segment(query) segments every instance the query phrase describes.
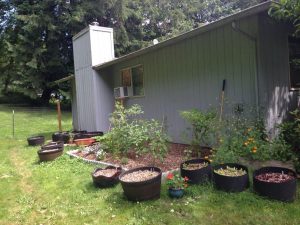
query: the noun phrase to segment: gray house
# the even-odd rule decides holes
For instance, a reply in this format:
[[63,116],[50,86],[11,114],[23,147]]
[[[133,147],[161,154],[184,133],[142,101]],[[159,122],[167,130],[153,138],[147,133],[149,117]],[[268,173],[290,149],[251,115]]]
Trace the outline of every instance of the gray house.
[[168,130],[174,142],[181,142],[180,136],[186,125],[178,111],[194,108],[205,109],[212,106],[219,107],[222,82],[226,78],[225,100],[225,112],[231,112],[234,104],[253,106],[253,108],[264,108],[263,116],[268,130],[272,133],[276,124],[281,122],[288,114],[289,109],[297,105],[297,96],[295,91],[299,86],[300,81],[295,75],[297,71],[290,67],[289,59],[300,55],[300,41],[289,36],[289,28],[269,17],[267,12],[273,2],[269,1],[256,6],[165,41],[118,58],[114,58],[113,29],[91,25],[73,37],[75,72],[75,81],[73,91],[73,119],[74,129],[91,131],[96,130],[107,131],[109,127],[109,115],[114,109],[115,96],[114,91],[123,91],[119,87],[129,87],[130,95],[124,99],[124,105],[140,104],[145,112],[145,118],[166,119]]

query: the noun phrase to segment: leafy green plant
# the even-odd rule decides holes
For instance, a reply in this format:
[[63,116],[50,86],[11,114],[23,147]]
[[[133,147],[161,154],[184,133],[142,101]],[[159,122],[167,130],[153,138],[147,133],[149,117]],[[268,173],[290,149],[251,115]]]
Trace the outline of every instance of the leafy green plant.
[[213,110],[205,111],[201,111],[197,109],[190,109],[192,110],[182,111],[180,113],[181,117],[187,121],[191,126],[191,128],[187,128],[187,129],[192,131],[192,133],[191,146],[193,150],[200,150],[199,146],[203,146],[210,145],[214,142],[216,135],[217,119],[217,115],[215,111]]
[[136,152],[136,154],[145,154],[149,153],[156,159],[162,160],[165,155],[167,151],[167,142],[169,139],[167,135],[164,130],[164,125],[161,123],[153,119],[151,120],[143,120],[138,117],[144,113],[139,105],[134,105],[126,109],[120,103],[116,103],[115,110],[112,114],[110,118],[111,126],[111,130],[102,136],[96,138],[101,142],[105,150],[113,153],[118,154],[126,155],[128,151],[132,150]]

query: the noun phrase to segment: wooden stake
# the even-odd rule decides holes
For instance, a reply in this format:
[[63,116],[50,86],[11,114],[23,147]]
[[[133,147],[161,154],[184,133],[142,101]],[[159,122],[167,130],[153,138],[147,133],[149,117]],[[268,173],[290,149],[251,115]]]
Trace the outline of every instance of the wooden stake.
[[55,101],[57,102],[57,111],[58,117],[57,115],[58,120],[58,124],[59,132],[62,132],[61,119],[61,112],[60,101],[59,100]]
[[12,114],[12,119],[13,125],[12,123],[13,127],[13,133],[12,131],[13,135],[13,139],[15,136],[15,114],[14,109],[12,112],[13,116]]
[[220,113],[219,121],[222,121],[223,108],[224,102],[225,86],[226,81],[224,78],[222,88],[221,98],[221,102]]

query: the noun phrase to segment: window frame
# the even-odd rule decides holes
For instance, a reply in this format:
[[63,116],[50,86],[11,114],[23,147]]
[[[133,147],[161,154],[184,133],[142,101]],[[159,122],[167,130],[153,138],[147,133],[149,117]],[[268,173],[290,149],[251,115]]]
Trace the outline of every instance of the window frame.
[[[145,85],[144,80],[145,82],[144,75],[144,68],[143,64],[137,64],[133,66],[126,67],[120,70],[121,76],[121,86],[125,86],[123,84],[123,78],[122,71],[129,70],[130,72],[130,80],[131,86],[130,86],[132,89],[132,96],[129,96],[129,98],[138,98],[145,97]],[[132,73],[132,69],[137,67],[142,67],[143,75],[142,73],[143,89],[143,95],[133,95],[133,86]]]

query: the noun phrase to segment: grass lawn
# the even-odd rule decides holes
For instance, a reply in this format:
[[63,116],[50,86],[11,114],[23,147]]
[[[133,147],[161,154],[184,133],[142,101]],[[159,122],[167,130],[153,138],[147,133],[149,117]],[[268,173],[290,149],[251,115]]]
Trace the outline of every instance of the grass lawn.
[[[89,165],[64,155],[55,161],[48,163],[38,163],[38,158],[36,152],[38,148],[27,146],[26,137],[35,134],[45,134],[49,140],[51,133],[57,130],[56,114],[54,110],[44,109],[15,108],[16,132],[15,139],[12,138],[12,108],[0,106],[0,224],[123,224],[211,224],[215,225],[234,224],[265,224],[300,224],[300,199],[298,194],[296,201],[288,204],[264,199],[252,193],[252,189],[238,194],[232,194],[216,191],[211,185],[197,186],[191,186],[184,198],[177,200],[170,199],[167,195],[167,187],[163,185],[160,199],[155,201],[141,202],[129,202],[123,197],[121,185],[108,189],[98,189],[93,186],[90,174],[96,165]],[[71,129],[71,113],[63,112],[63,128],[67,130]]]

